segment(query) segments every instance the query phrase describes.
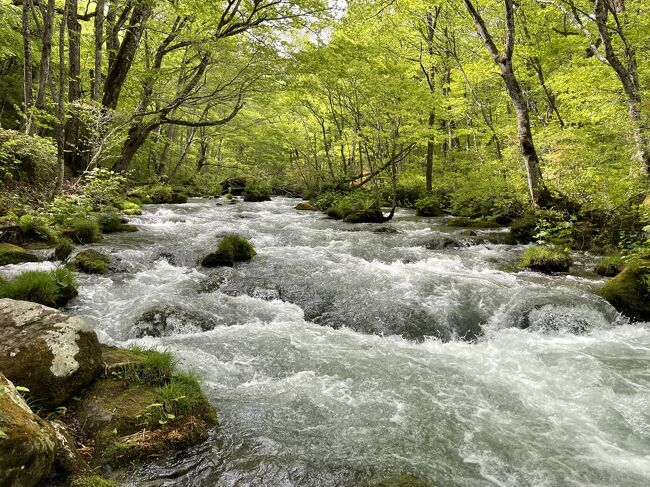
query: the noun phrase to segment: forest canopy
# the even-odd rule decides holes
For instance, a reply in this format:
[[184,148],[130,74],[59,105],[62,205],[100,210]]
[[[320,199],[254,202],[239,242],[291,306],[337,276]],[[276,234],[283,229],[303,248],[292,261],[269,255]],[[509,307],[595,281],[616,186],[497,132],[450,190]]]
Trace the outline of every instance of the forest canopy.
[[[650,170],[650,129],[648,96],[650,41],[650,4],[645,0],[430,0],[324,2],[320,0],[208,0],[199,4],[184,0],[0,0],[0,121],[4,145],[0,152],[0,175],[8,186],[21,157],[15,145],[56,152],[48,171],[56,193],[70,179],[98,167],[128,173],[130,180],[205,188],[233,176],[267,181],[277,191],[308,195],[363,186],[408,207],[428,195],[452,213],[475,217],[531,206],[589,213],[639,205],[645,196]],[[32,146],[23,136],[40,141]]]

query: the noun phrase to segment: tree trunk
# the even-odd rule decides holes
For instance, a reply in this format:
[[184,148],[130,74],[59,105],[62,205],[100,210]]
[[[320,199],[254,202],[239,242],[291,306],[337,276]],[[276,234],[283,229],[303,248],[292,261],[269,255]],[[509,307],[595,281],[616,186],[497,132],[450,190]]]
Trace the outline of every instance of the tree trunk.
[[104,90],[102,102],[103,106],[112,109],[116,109],[119,99],[120,94],[129,71],[131,67],[147,20],[152,11],[152,6],[147,2],[141,2],[137,4],[132,13],[128,28],[121,43],[113,61],[110,66],[104,85]]
[[[68,56],[68,71],[69,75],[68,84],[68,103],[71,105],[81,98],[80,57],[80,48],[81,26],[78,20],[78,0],[66,0],[68,40],[69,49]],[[80,121],[74,109],[72,109],[65,129],[66,141],[66,146],[65,153],[66,163],[75,174],[80,174],[83,170],[83,160],[82,155],[79,149],[79,143]]]
[[528,107],[526,100],[520,85],[514,73],[512,62],[515,44],[515,29],[513,0],[504,0],[504,5],[506,29],[506,38],[504,51],[500,52],[496,46],[482,18],[470,0],[464,0],[465,5],[475,24],[477,30],[494,62],[498,66],[508,94],[516,115],[519,147],[524,160],[527,176],[529,196],[531,204],[535,207],[541,204],[545,204],[548,198],[548,194],[543,181],[538,157],[535,147],[530,122]]
[[59,27],[59,81],[57,107],[57,117],[58,123],[56,129],[57,155],[57,177],[55,187],[53,193],[55,196],[61,192],[65,175],[65,86],[66,80],[65,57],[65,32],[67,20],[68,8],[67,2],[64,7],[63,15]]
[[43,109],[45,102],[47,86],[51,77],[51,62],[52,40],[52,35],[54,20],[55,4],[55,0],[48,0],[47,8],[44,15],[44,20],[42,40],[42,44],[38,91],[35,106],[38,109]]
[[102,81],[103,57],[104,18],[105,0],[97,0],[94,23],[95,35],[94,69],[91,95],[93,100],[99,100],[101,91]]
[[22,9],[22,26],[23,48],[24,63],[23,64],[23,81],[24,99],[25,121],[25,129],[27,133],[32,133],[32,117],[33,93],[32,54],[31,40],[30,13],[31,2],[28,0],[23,0]]
[[[433,161],[434,159],[434,140],[433,135],[430,135],[427,142],[426,167],[426,192],[429,193],[432,191]],[[428,124],[429,130],[433,130],[435,122],[435,113],[432,109],[429,114]]]
[[140,147],[144,144],[148,136],[154,129],[158,127],[159,123],[153,122],[146,125],[144,125],[137,123],[132,124],[129,130],[127,138],[122,148],[119,160],[115,165],[113,170],[123,172],[128,170],[130,163]]

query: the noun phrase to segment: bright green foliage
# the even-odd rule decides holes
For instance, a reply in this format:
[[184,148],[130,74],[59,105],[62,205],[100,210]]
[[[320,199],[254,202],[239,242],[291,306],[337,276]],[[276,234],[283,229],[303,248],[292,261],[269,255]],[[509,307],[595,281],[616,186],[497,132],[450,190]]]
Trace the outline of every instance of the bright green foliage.
[[267,182],[263,180],[257,179],[253,179],[247,183],[243,194],[244,198],[244,201],[253,202],[269,201],[271,198],[272,189],[271,185]]
[[195,375],[184,373],[176,373],[172,378],[170,382],[159,389],[157,396],[157,401],[163,405],[163,408],[167,415],[171,414],[176,417],[184,415],[201,413],[207,402]]
[[175,189],[168,185],[157,184],[153,185],[142,186],[129,193],[141,200],[144,204],[181,204],[187,202],[187,196],[180,191]]
[[153,350],[149,350],[134,346],[129,349],[137,358],[138,360],[128,366],[124,373],[124,378],[130,381],[151,385],[164,385],[170,381],[175,372],[177,364],[176,360],[171,352],[160,352]]
[[567,272],[572,264],[571,256],[567,250],[556,247],[532,247],[525,251],[518,265],[521,267],[530,269],[535,271],[548,273],[557,272]]
[[17,131],[0,129],[0,188],[7,182],[18,181],[42,184],[54,176],[56,167],[56,149],[50,139],[39,137],[32,137]]
[[28,214],[21,216],[18,222],[18,225],[22,234],[26,237],[37,240],[48,241],[55,241],[57,235],[56,231],[45,218]]
[[40,260],[38,257],[26,252],[23,248],[10,244],[4,243],[0,243],[0,266],[11,264],[17,264],[25,262],[36,262]]
[[[380,202],[372,192],[363,190],[358,190],[353,192],[340,194],[336,195],[331,202],[329,207],[324,210],[327,215],[333,218],[345,220],[352,223],[371,222],[380,222],[384,221],[382,213],[380,209]],[[324,202],[319,199],[316,205],[320,205]]]
[[34,271],[23,272],[4,284],[0,284],[0,297],[34,302],[51,307],[59,307],[63,306],[71,299],[77,295],[77,284],[72,275],[66,269],[58,269],[52,272]]
[[418,199],[415,203],[416,212],[418,216],[435,217],[443,215],[443,207],[442,209],[443,202],[441,197],[437,194],[430,194]]
[[80,220],[75,220],[68,223],[62,233],[67,237],[78,243],[83,244],[98,242],[102,237],[101,229],[97,221],[89,219],[78,219]]
[[132,201],[127,200],[123,200],[118,203],[118,208],[126,215],[133,216],[142,215],[142,209],[141,205]]
[[73,263],[75,268],[80,271],[89,274],[96,274],[105,275],[108,271],[108,265],[110,264],[111,260],[110,256],[106,255],[91,249],[80,252],[76,255]]

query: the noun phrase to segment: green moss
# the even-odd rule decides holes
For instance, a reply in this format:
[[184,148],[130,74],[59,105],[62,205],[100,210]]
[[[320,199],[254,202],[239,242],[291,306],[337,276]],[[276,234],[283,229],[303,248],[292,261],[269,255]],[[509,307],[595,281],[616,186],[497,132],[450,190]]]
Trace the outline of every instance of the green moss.
[[599,293],[604,298],[618,310],[627,316],[635,320],[644,321],[650,321],[650,259],[645,258],[641,259],[632,259],[619,274],[603,286]]
[[246,239],[236,234],[228,234],[221,240],[217,248],[217,252],[222,252],[231,253],[235,262],[251,260],[256,254],[253,245]]
[[152,204],[179,204],[187,202],[187,196],[181,191],[175,189],[168,185],[161,184],[142,186],[135,189],[130,195],[139,198],[143,203]]
[[55,249],[54,254],[55,259],[62,261],[68,258],[74,249],[75,246],[72,240],[66,237],[58,239]]
[[555,272],[567,272],[572,264],[572,260],[568,251],[555,247],[532,247],[525,251],[519,263],[519,267],[527,268],[536,271],[548,273]]
[[103,478],[103,477],[95,475],[85,475],[83,476],[77,476],[72,478],[69,483],[69,487],[117,487],[117,484],[114,482]]
[[102,237],[101,229],[99,225],[95,220],[85,219],[80,219],[69,222],[63,232],[64,235],[69,238],[78,243],[83,244],[98,242]]
[[601,258],[597,263],[594,270],[597,275],[608,277],[614,277],[623,270],[625,263],[621,255],[612,255],[610,256],[606,256]]
[[89,274],[98,274],[103,275],[108,272],[108,266],[111,261],[111,257],[95,250],[84,250],[76,255],[74,262],[75,268],[80,271]]
[[431,194],[419,199],[415,202],[416,214],[420,216],[431,217],[437,217],[443,214],[441,197],[437,194]]
[[408,474],[400,474],[402,475],[393,476],[370,481],[364,484],[363,487],[433,487],[433,485],[426,482],[414,475]]
[[0,285],[0,298],[7,298],[35,302],[51,307],[61,307],[77,295],[77,284],[72,275],[66,269],[58,269],[52,272],[34,271],[23,272],[14,278]]
[[350,223],[380,223],[384,221],[383,215],[380,209],[380,202],[370,191],[359,190],[348,193],[340,193],[336,192],[326,193],[320,196],[317,200],[316,205],[332,218],[341,219]]
[[270,201],[271,198],[272,188],[270,184],[264,181],[260,180],[250,180],[246,185],[243,193],[244,201],[253,202]]
[[234,257],[232,251],[229,249],[224,251],[216,251],[211,253],[207,255],[202,259],[201,264],[204,267],[230,267],[234,266]]
[[128,351],[132,354],[133,359],[126,367],[123,372],[124,378],[132,382],[137,382],[150,385],[161,385],[169,382],[174,374],[176,367],[176,360],[172,353],[144,349],[137,347],[131,347]]
[[27,252],[22,248],[15,245],[4,243],[0,243],[0,266],[12,264],[17,264],[27,262],[37,262],[41,260],[37,257]]
[[204,414],[207,401],[202,391],[197,378],[193,374],[183,373],[179,373],[174,375],[170,383],[163,386],[158,390],[157,398],[158,402],[162,404],[167,413],[171,413],[175,416],[179,416],[191,414]]

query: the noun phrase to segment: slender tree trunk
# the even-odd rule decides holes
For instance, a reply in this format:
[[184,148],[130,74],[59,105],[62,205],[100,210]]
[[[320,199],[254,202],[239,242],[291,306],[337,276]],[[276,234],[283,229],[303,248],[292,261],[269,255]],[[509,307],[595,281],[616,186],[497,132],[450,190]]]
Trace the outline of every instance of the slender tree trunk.
[[[81,98],[80,55],[80,48],[81,26],[78,20],[78,0],[66,0],[67,18],[68,42],[69,49],[68,56],[68,103],[71,105]],[[83,160],[79,145],[80,120],[73,108],[70,112],[65,131],[66,139],[65,159],[67,164],[74,174],[80,174],[83,170]]]
[[30,20],[31,1],[23,0],[22,9],[22,22],[23,54],[24,59],[23,68],[23,81],[24,99],[25,121],[25,129],[27,133],[32,133],[32,119],[33,115],[32,111],[33,101],[33,84],[32,61],[31,33]]
[[51,62],[52,40],[52,35],[54,20],[55,4],[55,0],[48,0],[47,8],[44,13],[44,19],[40,68],[39,75],[39,83],[35,106],[39,110],[44,108],[48,83],[51,78]]
[[57,155],[57,165],[58,169],[56,182],[54,190],[54,196],[61,192],[65,175],[65,88],[66,80],[65,57],[65,33],[67,21],[68,5],[66,2],[59,28],[59,79],[57,109],[57,117],[58,123],[56,129]]
[[95,36],[94,67],[94,74],[92,82],[92,91],[91,95],[93,100],[99,100],[101,91],[102,83],[103,57],[103,46],[105,11],[105,0],[97,0],[96,9],[96,13],[94,21]]
[[[430,193],[432,190],[433,164],[434,160],[434,140],[432,135],[430,135],[427,142],[426,167],[426,192]],[[435,122],[435,113],[432,109],[429,114],[428,124],[429,130],[433,130]]]
[[466,7],[475,24],[476,28],[493,60],[499,69],[516,116],[519,147],[524,160],[527,176],[530,203],[534,206],[547,203],[548,195],[542,177],[539,160],[535,147],[531,127],[528,106],[523,92],[513,70],[512,60],[515,44],[514,5],[512,0],[504,0],[504,6],[506,26],[506,38],[504,51],[500,52],[496,46],[482,18],[470,0],[463,0]]

